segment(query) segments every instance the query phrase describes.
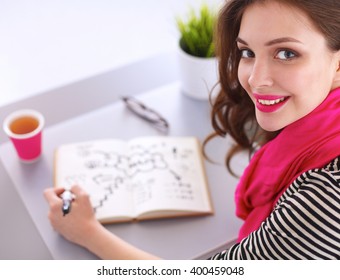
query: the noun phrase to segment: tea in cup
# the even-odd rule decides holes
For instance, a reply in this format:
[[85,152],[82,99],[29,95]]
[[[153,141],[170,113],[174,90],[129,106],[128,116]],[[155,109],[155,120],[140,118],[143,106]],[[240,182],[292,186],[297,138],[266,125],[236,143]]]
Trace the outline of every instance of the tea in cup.
[[3,124],[3,128],[5,132],[12,142],[21,161],[29,163],[36,161],[40,157],[42,148],[42,130],[44,126],[44,118],[42,114],[34,110],[26,109],[22,110],[16,111],[7,116]]

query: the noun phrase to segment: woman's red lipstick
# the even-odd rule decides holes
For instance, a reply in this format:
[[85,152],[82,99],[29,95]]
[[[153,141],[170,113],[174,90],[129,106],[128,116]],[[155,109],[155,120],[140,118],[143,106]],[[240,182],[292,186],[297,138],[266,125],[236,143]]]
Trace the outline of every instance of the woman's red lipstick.
[[266,113],[271,113],[276,111],[282,107],[288,101],[289,97],[285,96],[273,95],[265,95],[254,93],[253,94],[254,98],[255,96],[256,102],[256,106],[259,111]]

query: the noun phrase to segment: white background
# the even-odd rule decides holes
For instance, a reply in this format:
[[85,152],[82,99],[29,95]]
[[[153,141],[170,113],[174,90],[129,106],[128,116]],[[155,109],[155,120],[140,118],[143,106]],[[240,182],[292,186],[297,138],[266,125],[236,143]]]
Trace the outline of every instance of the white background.
[[176,50],[179,36],[175,21],[176,16],[186,16],[190,7],[197,7],[203,3],[218,8],[223,0],[84,0],[0,0],[0,107],[32,95],[90,77],[157,54]]

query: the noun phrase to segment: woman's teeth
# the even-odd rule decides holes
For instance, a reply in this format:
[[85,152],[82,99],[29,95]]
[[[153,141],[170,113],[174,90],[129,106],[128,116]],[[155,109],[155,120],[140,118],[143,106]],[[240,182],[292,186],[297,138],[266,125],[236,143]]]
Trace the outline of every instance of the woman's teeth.
[[263,105],[274,105],[281,102],[285,100],[285,98],[283,97],[278,99],[272,100],[268,100],[258,99],[258,102]]

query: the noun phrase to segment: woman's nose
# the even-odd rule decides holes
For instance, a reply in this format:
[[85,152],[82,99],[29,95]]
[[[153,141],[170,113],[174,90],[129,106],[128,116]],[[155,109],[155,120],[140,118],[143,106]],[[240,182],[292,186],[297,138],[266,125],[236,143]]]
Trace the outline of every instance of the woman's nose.
[[273,85],[272,72],[269,63],[268,63],[261,61],[255,61],[251,70],[248,81],[249,85],[254,89],[255,89],[272,86]]

